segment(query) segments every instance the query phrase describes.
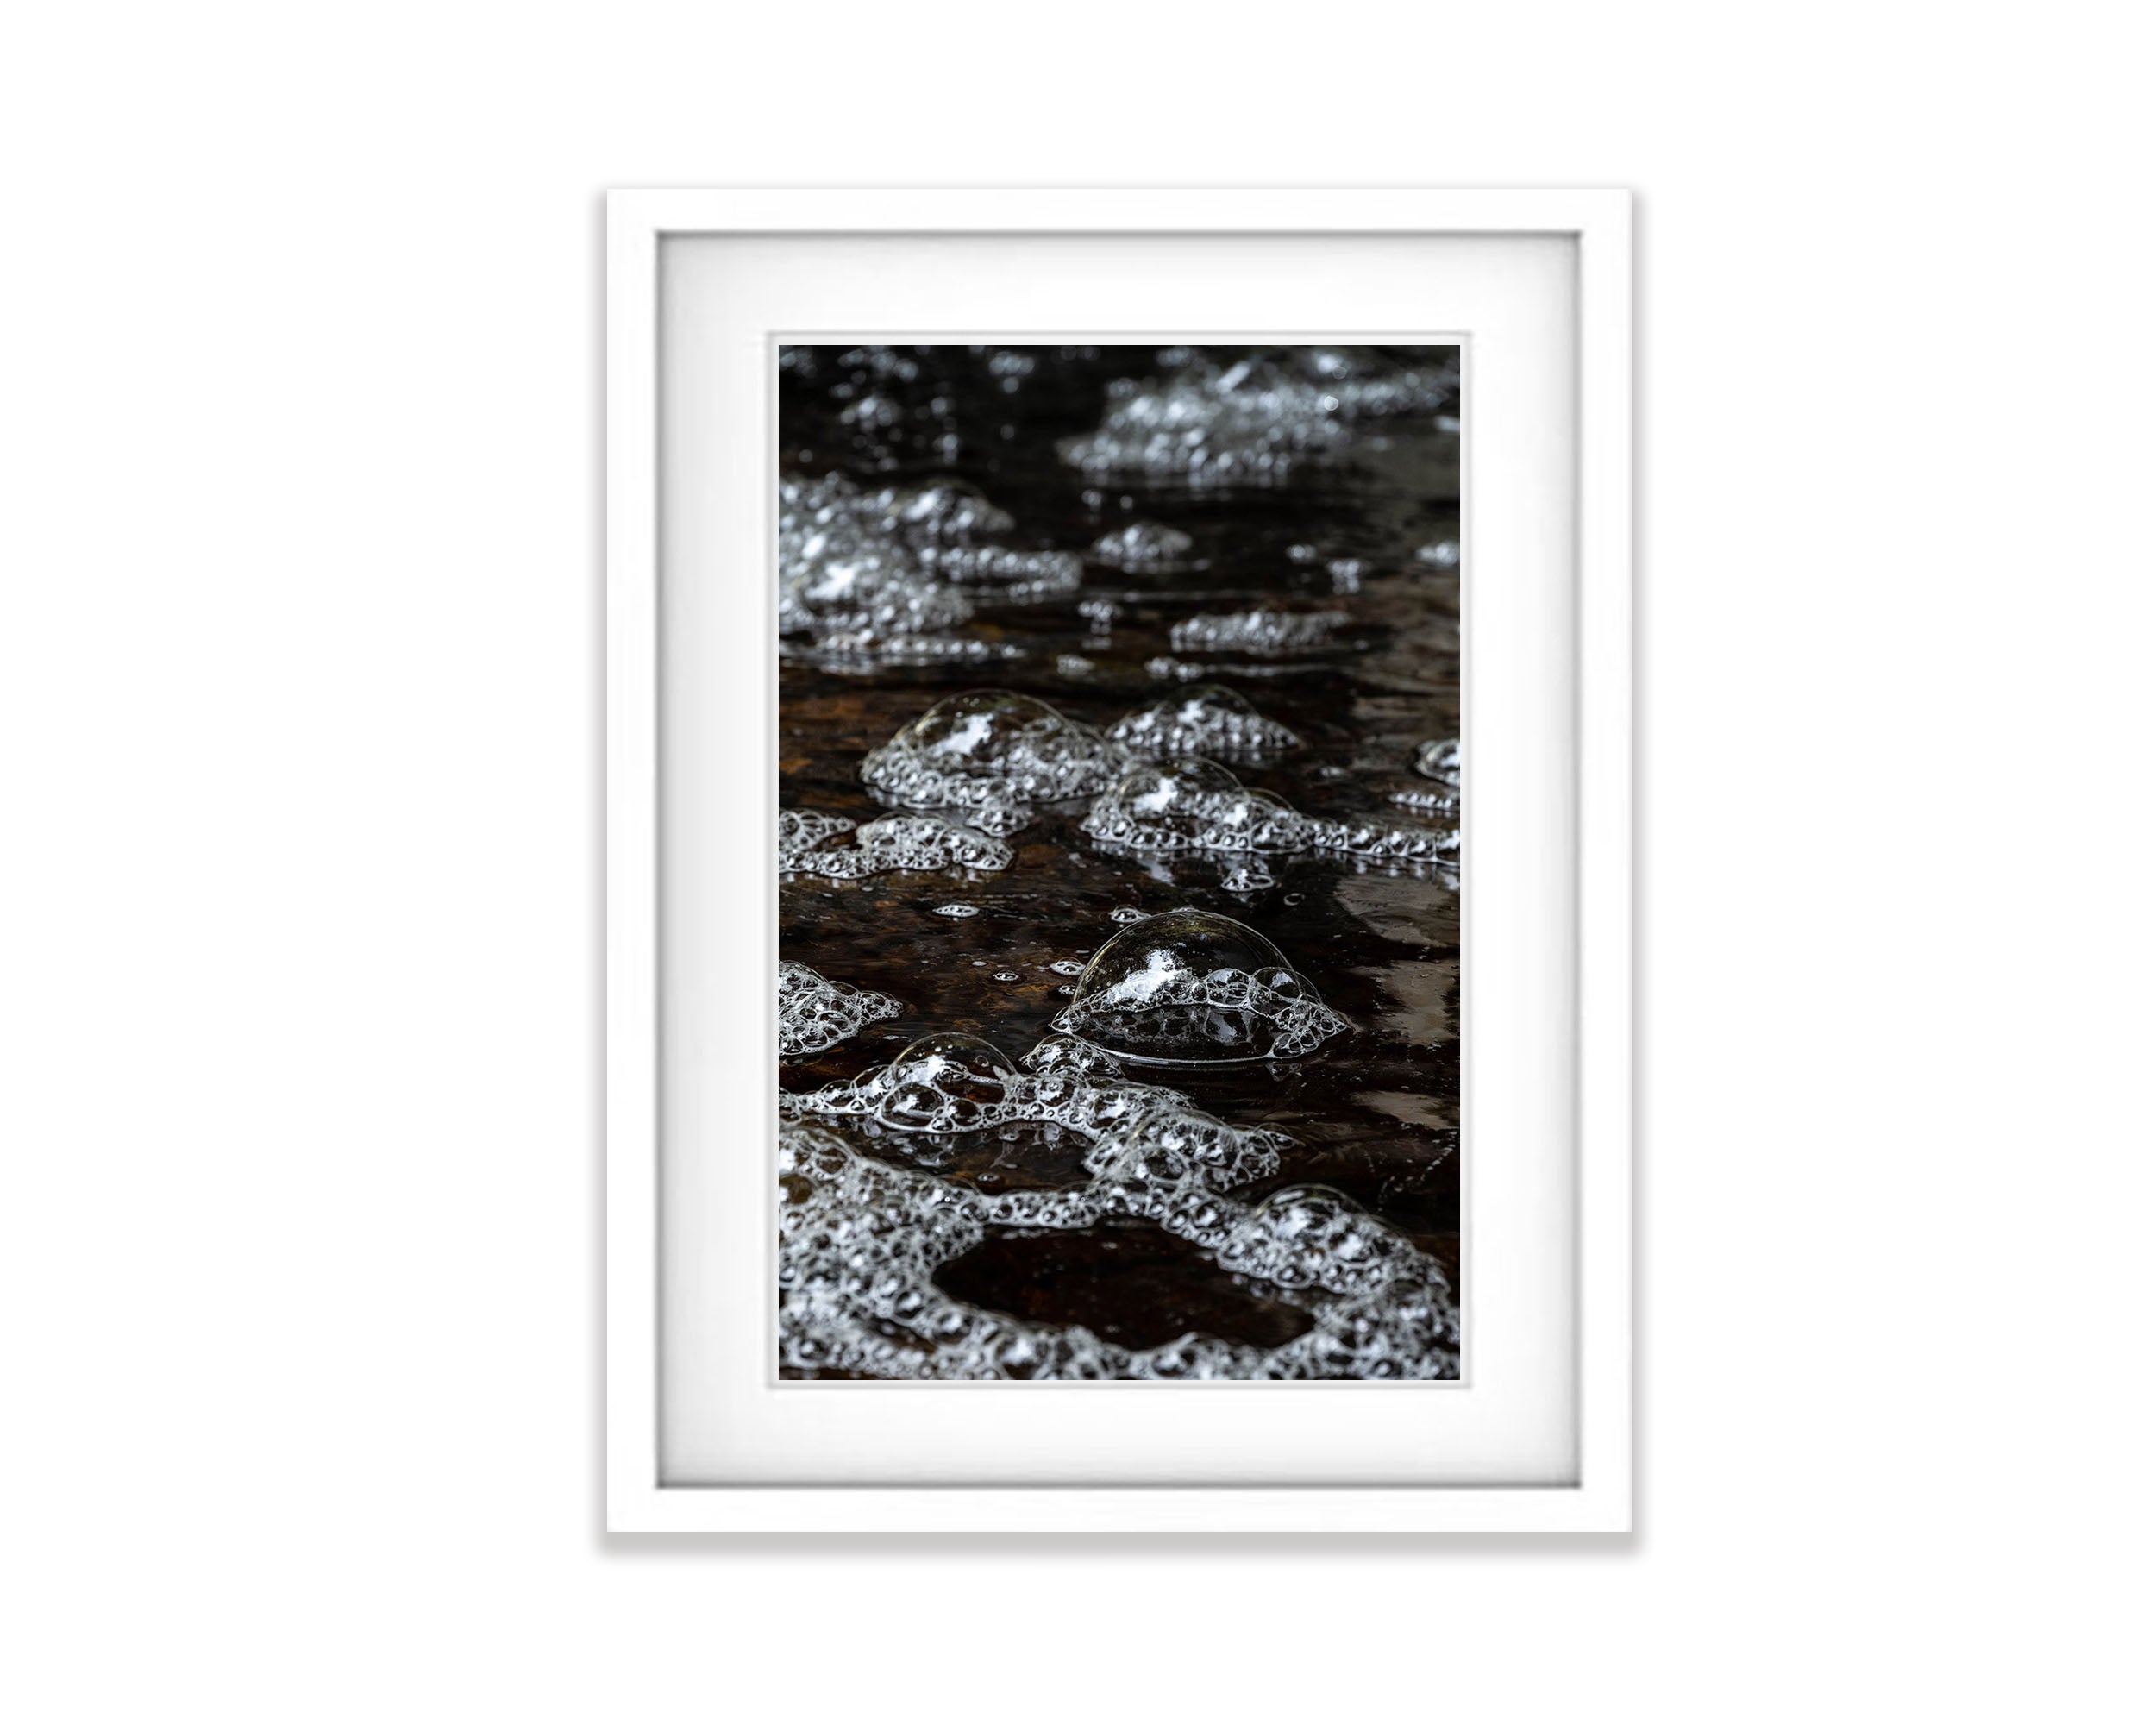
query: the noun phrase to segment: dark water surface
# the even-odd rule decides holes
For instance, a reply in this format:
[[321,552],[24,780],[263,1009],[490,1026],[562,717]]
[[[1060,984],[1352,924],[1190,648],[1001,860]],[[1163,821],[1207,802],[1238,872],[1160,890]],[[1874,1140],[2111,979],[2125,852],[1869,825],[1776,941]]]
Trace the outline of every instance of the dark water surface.
[[[1058,459],[1056,442],[1096,428],[1112,380],[1160,374],[1153,348],[906,349],[916,375],[892,375],[893,362],[848,363],[838,348],[798,349],[780,380],[782,465],[798,476],[842,471],[866,486],[962,478],[1017,520],[997,543],[1084,553],[1104,534],[1140,519],[1178,528],[1194,542],[1181,573],[1132,573],[1088,561],[1079,592],[1027,606],[981,602],[964,633],[1023,650],[996,664],[830,670],[789,655],[780,674],[780,805],[868,819],[884,812],[859,780],[861,758],[947,693],[981,687],[1016,689],[1096,727],[1183,687],[1156,662],[1194,659],[1307,744],[1270,765],[1232,770],[1307,814],[1421,818],[1393,794],[1434,787],[1410,770],[1417,745],[1459,731],[1459,574],[1415,556],[1418,547],[1458,537],[1458,436],[1451,421],[1427,412],[1360,422],[1351,440],[1271,484],[1196,490],[1179,479],[1091,478]],[[1294,1138],[1279,1172],[1237,1195],[1314,1182],[1338,1189],[1403,1234],[1457,1279],[1460,1217],[1458,894],[1438,872],[1313,856],[1268,859],[1271,884],[1230,890],[1221,860],[1112,856],[1081,832],[1085,800],[1038,810],[1003,873],[886,874],[851,881],[790,876],[780,886],[780,953],[836,980],[893,996],[903,1013],[780,1070],[792,1092],[854,1077],[930,1031],[965,1031],[1020,1057],[1047,1033],[1075,979],[1051,966],[1084,959],[1119,929],[1111,913],[1196,906],[1261,930],[1352,1027],[1300,1059],[1128,1074],[1175,1088],[1221,1121],[1282,1129]],[[1308,1317],[1151,1224],[1130,1222],[1044,1234],[1000,1229],[935,1275],[946,1294],[1039,1325],[1081,1324],[1107,1339],[1144,1347],[1188,1332],[1267,1347],[1308,1327]],[[1172,651],[1169,629],[1190,615],[1246,609],[1259,600],[1341,611],[1351,619],[1326,650],[1273,661]],[[949,1142],[937,1172],[987,1192],[1081,1183],[1081,1142],[1033,1128]],[[1106,628],[1077,607],[1106,599],[1118,608]],[[1451,354],[1425,348],[1386,356],[1426,367]],[[962,920],[934,913],[956,900],[979,910]],[[1213,349],[1223,365],[1248,350]]]

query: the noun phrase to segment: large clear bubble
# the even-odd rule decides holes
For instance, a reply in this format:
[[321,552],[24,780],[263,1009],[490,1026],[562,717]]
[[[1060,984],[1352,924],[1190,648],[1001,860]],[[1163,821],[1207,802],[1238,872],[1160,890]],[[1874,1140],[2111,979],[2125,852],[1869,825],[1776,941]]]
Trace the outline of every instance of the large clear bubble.
[[1182,755],[1236,761],[1260,761],[1300,749],[1301,738],[1289,727],[1260,715],[1240,693],[1217,683],[1205,683],[1170,695],[1124,716],[1108,732],[1111,739],[1135,753],[1157,761]]
[[1457,788],[1461,783],[1461,756],[1459,738],[1430,740],[1419,746],[1414,761],[1415,770],[1424,776]]
[[1127,1060],[1167,1065],[1194,1065],[1300,1056],[1347,1026],[1267,938],[1246,925],[1212,913],[1185,907],[1127,926],[1095,952],[1078,982],[1071,1003],[1054,1021],[1054,1027]]
[[1412,764],[1419,781],[1391,791],[1391,800],[1421,812],[1457,819],[1460,812],[1461,791],[1460,744],[1457,737],[1426,741],[1416,750]]
[[1018,1068],[993,1044],[975,1036],[941,1032],[921,1038],[908,1045],[883,1071],[873,1113],[881,1123],[905,1131],[947,1132],[971,1130],[1004,1117],[1010,1082],[1018,1077]]
[[1184,757],[1135,768],[1094,802],[1081,829],[1106,844],[1151,853],[1188,850],[1288,853],[1311,848],[1310,825],[1282,799],[1266,791],[1244,787],[1227,768],[1203,758]]
[[1044,700],[1006,690],[975,690],[941,700],[864,758],[860,772],[863,781],[881,800],[903,807],[965,809],[975,825],[992,831],[1009,831],[1024,824],[1027,806],[1094,794],[1113,781],[1129,759],[1126,754],[1091,727],[1069,719]]

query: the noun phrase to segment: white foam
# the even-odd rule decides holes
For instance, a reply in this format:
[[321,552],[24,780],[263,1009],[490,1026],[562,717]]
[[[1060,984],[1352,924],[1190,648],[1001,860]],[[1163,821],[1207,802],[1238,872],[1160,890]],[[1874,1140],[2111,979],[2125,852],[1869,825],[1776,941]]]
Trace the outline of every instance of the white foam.
[[1175,652],[1228,652],[1268,656],[1326,648],[1331,644],[1335,632],[1352,620],[1347,613],[1337,611],[1297,612],[1261,608],[1242,612],[1191,616],[1172,626],[1169,643]]
[[1166,571],[1180,568],[1194,544],[1190,536],[1178,530],[1151,522],[1139,521],[1100,536],[1093,545],[1092,553],[1096,560],[1116,568],[1130,570]]
[[1452,402],[1457,379],[1451,368],[1402,369],[1366,352],[1296,348],[1250,356],[1225,367],[1195,354],[1163,378],[1139,382],[1123,379],[1110,386],[1107,409],[1097,430],[1058,443],[1062,460],[1093,478],[1136,473],[1157,480],[1178,479],[1194,486],[1276,484],[1309,458],[1338,450],[1351,441],[1357,421],[1402,413],[1432,413]]
[[1260,715],[1240,693],[1218,684],[1206,684],[1161,699],[1124,716],[1109,730],[1109,738],[1133,753],[1156,761],[1184,755],[1239,761],[1262,759],[1300,750],[1302,739],[1289,727]]
[[955,480],[868,492],[840,474],[780,481],[779,534],[780,630],[789,653],[831,668],[988,661],[1018,656],[1014,647],[950,634],[970,621],[977,599],[1028,604],[1073,591],[1082,578],[1082,561],[1075,553],[1019,549],[980,543],[978,536],[1007,531],[1013,519],[972,487]]
[[975,823],[1013,831],[1031,806],[1096,794],[1128,766],[1129,756],[1093,728],[1068,718],[1046,702],[1008,691],[978,690],[951,696],[933,706],[862,759],[862,781],[880,800],[904,808],[963,808]]
[[[780,1144],[780,1359],[784,1365],[901,1378],[1445,1378],[1458,1375],[1458,1309],[1442,1266],[1340,1195],[1316,1186],[1293,1187],[1252,1204],[1232,1189],[1276,1171],[1285,1135],[1223,1126],[1170,1090],[1106,1079],[1049,1058],[1039,1075],[1023,1075],[990,1045],[944,1038],[914,1048],[856,1085],[785,1100]],[[957,1301],[935,1285],[934,1271],[981,1243],[989,1226],[1074,1230],[1121,1220],[1151,1222],[1315,1319],[1306,1333],[1269,1350],[1189,1333],[1155,1348],[1132,1349],[1106,1341],[1082,1327],[1034,1324]],[[903,1090],[908,1126],[878,1141],[896,1151],[927,1154],[939,1127],[920,1123],[924,1107],[976,1124],[988,1116],[1065,1125],[1089,1139],[1083,1188],[993,1195],[868,1156],[843,1132]]]
[[[812,875],[832,880],[854,879],[901,870],[930,872],[956,869],[994,872],[1008,868],[1012,854],[1009,846],[993,837],[966,830],[933,815],[891,815],[855,827],[843,818],[812,811],[780,811],[779,864],[781,875]],[[853,842],[842,847],[829,844],[830,837],[850,831]]]
[[1420,775],[1458,788],[1461,783],[1461,764],[1460,744],[1458,738],[1430,740],[1420,745],[1413,762],[1414,768]]
[[865,1025],[897,1017],[902,1009],[892,997],[824,977],[808,965],[781,960],[778,975],[779,1051],[781,1058],[792,1058],[828,1049],[857,1033]]
[[1446,864],[1457,857],[1460,844],[1457,828],[1409,825],[1373,818],[1337,818],[1304,815],[1271,792],[1243,785],[1226,768],[1210,761],[1186,756],[1134,768],[1092,805],[1081,829],[1104,845],[1144,854],[1188,852],[1230,853],[1242,857],[1311,852],[1336,853],[1376,860]]

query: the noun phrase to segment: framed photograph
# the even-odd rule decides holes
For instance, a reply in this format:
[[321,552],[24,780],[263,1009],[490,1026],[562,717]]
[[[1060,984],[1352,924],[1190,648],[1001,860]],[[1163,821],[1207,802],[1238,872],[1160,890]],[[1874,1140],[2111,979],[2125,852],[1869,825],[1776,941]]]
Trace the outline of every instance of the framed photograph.
[[608,1525],[612,1531],[1624,1531],[1631,1526],[1630,223],[1622,191],[730,191],[616,192],[608,229]]

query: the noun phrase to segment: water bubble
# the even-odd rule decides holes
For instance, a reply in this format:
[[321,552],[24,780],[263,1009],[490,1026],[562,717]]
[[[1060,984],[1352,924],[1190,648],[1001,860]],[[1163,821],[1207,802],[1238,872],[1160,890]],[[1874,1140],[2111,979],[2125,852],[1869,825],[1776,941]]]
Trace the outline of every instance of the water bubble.
[[1131,924],[1146,920],[1148,913],[1133,906],[1120,906],[1111,912],[1111,920],[1119,924]]
[[1184,850],[1294,851],[1309,846],[1309,825],[1276,795],[1244,787],[1225,768],[1200,758],[1187,757],[1135,768],[1095,801],[1081,825],[1087,835],[1109,844],[1149,852]]
[[[931,814],[885,816],[856,827],[842,818],[812,811],[781,811],[778,866],[782,875],[810,875],[834,880],[854,879],[901,870],[931,872],[956,868],[992,872],[1008,868],[1013,853],[999,838],[965,830]],[[826,842],[830,837],[851,830],[853,843],[835,848]]]
[[1460,743],[1457,737],[1424,742],[1417,750],[1413,763],[1415,771],[1426,777],[1458,787],[1461,782]]
[[1328,647],[1336,630],[1351,620],[1347,613],[1337,611],[1300,612],[1262,608],[1238,613],[1196,615],[1175,624],[1170,630],[1170,645],[1175,652],[1215,651],[1269,656]]
[[[856,1082],[780,1098],[780,1355],[782,1364],[886,1377],[1238,1378],[1447,1377],[1458,1373],[1458,1311],[1443,1269],[1343,1195],[1317,1186],[1293,1186],[1252,1204],[1233,1193],[1277,1171],[1288,1138],[1275,1132],[1226,1126],[1171,1089],[1125,1082],[1102,1070],[1100,1052],[1064,1036],[1044,1039],[1018,1069],[990,1044],[964,1035],[924,1038]],[[1171,1233],[1312,1315],[1310,1329],[1269,1350],[1188,1333],[1154,1349],[1125,1349],[1078,1327],[1035,1324],[956,1300],[936,1284],[935,1270],[981,1244],[988,1228],[1079,1229],[1111,1220]],[[1085,1141],[1083,1187],[989,1193],[937,1177],[954,1134],[986,1129],[1017,1145],[1028,1122],[1047,1138],[1070,1131]],[[876,1157],[848,1141],[849,1130],[877,1143]]]
[[1055,974],[1074,976],[1081,974],[1085,967],[1084,961],[1074,960],[1058,960],[1051,963],[1047,968]]
[[962,919],[973,917],[980,913],[977,906],[967,903],[953,902],[935,907],[933,914],[953,919]]
[[1069,719],[1044,700],[1005,690],[976,690],[951,696],[939,702],[863,758],[861,778],[880,800],[902,806],[983,808],[1062,800],[1099,792],[1121,770],[1128,757],[1093,728]]
[[[959,587],[1005,602],[1031,602],[1073,591],[1082,575],[1082,561],[1075,553],[1023,550],[976,543],[975,535],[1008,530],[1012,518],[967,484],[945,479],[918,487],[864,491],[840,474],[814,479],[787,478],[780,482],[779,533],[780,631],[792,654],[834,669],[866,668],[880,664],[979,662],[1017,656],[1012,645],[950,634],[971,618],[975,603]],[[880,407],[869,418],[883,425]]]
[[1244,924],[1210,913],[1185,907],[1125,928],[1094,953],[1076,988],[1072,1004],[1054,1020],[1055,1027],[1127,1058],[1152,1063],[1194,1064],[1301,1055],[1346,1026],[1264,936]]
[[1460,548],[1456,541],[1445,540],[1426,544],[1419,548],[1414,554],[1418,560],[1438,568],[1457,568],[1460,561]]
[[852,831],[856,824],[848,818],[823,812],[796,809],[781,809],[778,814],[778,842],[782,858],[788,851],[804,851],[813,849],[832,837]]
[[1239,858],[1241,890],[1252,890],[1274,882],[1251,859],[1260,855],[1326,852],[1405,862],[1445,864],[1458,853],[1457,829],[1401,825],[1386,820],[1306,816],[1269,791],[1243,785],[1226,768],[1200,758],[1185,757],[1136,768],[1094,802],[1081,829],[1108,849],[1151,855],[1187,852],[1232,854]]
[[1341,1294],[1367,1293],[1382,1286],[1394,1277],[1396,1262],[1413,1248],[1338,1191],[1319,1185],[1300,1185],[1277,1189],[1232,1227],[1218,1251],[1224,1264],[1287,1287],[1319,1286]]
[[977,534],[1006,532],[1015,525],[1014,518],[974,486],[962,480],[943,479],[914,490],[887,489],[876,494],[870,502],[917,543],[967,543]]
[[1092,547],[1093,555],[1100,561],[1127,570],[1167,570],[1177,568],[1194,545],[1190,535],[1152,522],[1138,521],[1099,538]]
[[1109,404],[1097,430],[1059,442],[1061,458],[1092,479],[1129,472],[1203,486],[1232,484],[1268,485],[1288,477],[1307,458],[1332,452],[1350,442],[1354,421],[1391,414],[1434,412],[1455,400],[1457,374],[1448,367],[1403,371],[1368,350],[1351,355],[1345,373],[1324,376],[1313,370],[1308,350],[1288,348],[1252,355],[1225,367],[1197,354],[1159,380],[1119,381],[1109,389]]
[[1108,732],[1110,739],[1138,755],[1156,760],[1187,755],[1238,760],[1255,760],[1300,750],[1302,741],[1289,727],[1261,716],[1239,693],[1217,683],[1205,683],[1163,699],[1124,716]]
[[1019,973],[1006,970],[1000,970],[993,973],[993,979],[1002,982],[1016,982],[1020,980]]
[[779,1051],[781,1058],[793,1058],[827,1049],[858,1032],[867,1024],[896,1017],[903,1009],[888,996],[825,978],[807,965],[782,960],[778,975]]
[[874,1102],[874,1115],[882,1124],[899,1130],[949,1132],[966,1129],[1000,1117],[1009,1082],[1018,1075],[1017,1066],[993,1044],[979,1037],[941,1032],[921,1038],[905,1048],[880,1076],[883,1083]]

